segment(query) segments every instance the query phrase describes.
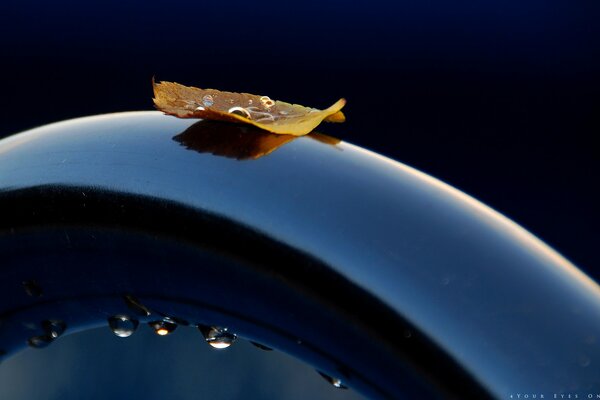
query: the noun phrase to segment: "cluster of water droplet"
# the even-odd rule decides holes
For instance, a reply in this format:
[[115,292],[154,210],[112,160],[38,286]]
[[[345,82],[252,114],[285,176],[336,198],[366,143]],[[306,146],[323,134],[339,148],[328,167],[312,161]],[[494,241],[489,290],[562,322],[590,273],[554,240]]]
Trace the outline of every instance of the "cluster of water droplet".
[[30,347],[37,348],[42,348],[47,346],[64,333],[66,329],[66,322],[59,320],[46,320],[41,322],[41,328],[43,332],[42,334],[33,336],[29,338],[27,342]]
[[[213,326],[207,326],[198,324],[197,327],[203,335],[207,343],[212,347],[218,349],[223,349],[232,345],[236,341],[237,336],[225,327]],[[128,337],[132,335],[139,325],[139,321],[125,314],[119,314],[108,318],[108,323],[110,328],[115,335],[119,337]],[[164,316],[160,319],[148,322],[151,329],[159,336],[165,336],[175,331],[179,324],[186,325],[190,324],[179,318]],[[145,306],[135,297],[131,295],[125,295],[124,300],[128,308],[140,316],[147,317],[152,314],[151,310]],[[269,349],[265,345],[264,349]]]
[[[40,326],[42,333],[31,337],[27,341],[28,345],[34,348],[43,348],[49,345],[66,331],[67,327],[66,322],[56,319],[41,321]],[[225,349],[231,346],[237,339],[237,335],[225,327],[196,324],[197,329],[202,333],[205,340],[213,349]],[[117,314],[108,318],[108,326],[117,337],[125,338],[131,336],[137,329],[140,321],[126,314]],[[162,318],[148,323],[157,335],[162,336],[168,335],[175,331],[179,324],[190,325],[186,321],[179,318],[163,316]],[[152,313],[150,309],[142,304],[137,298],[131,295],[125,295],[123,298],[128,308],[136,314],[148,318]],[[37,297],[42,295],[41,287],[35,281],[24,281],[23,286],[27,294],[33,297]],[[316,371],[329,383],[336,388],[347,389],[340,379],[332,377],[322,372]],[[253,345],[262,350],[271,351],[271,348],[251,340]],[[212,96],[206,95],[203,100],[208,102],[212,101]],[[0,360],[7,353],[0,349]]]

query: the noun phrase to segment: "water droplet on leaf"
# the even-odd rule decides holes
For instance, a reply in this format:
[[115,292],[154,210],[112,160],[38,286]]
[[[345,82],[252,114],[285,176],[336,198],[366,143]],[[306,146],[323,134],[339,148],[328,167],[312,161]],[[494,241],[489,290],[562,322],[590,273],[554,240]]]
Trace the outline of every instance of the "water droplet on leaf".
[[236,106],[237,107],[233,107],[228,110],[228,113],[233,114],[235,114],[246,118],[251,119],[251,115],[249,111],[242,107]]
[[272,107],[275,103],[274,101],[267,96],[263,96],[259,98],[263,106],[267,108],[267,109]]
[[137,320],[125,315],[116,315],[108,318],[109,327],[116,336],[121,337],[129,337],[134,333],[137,328],[139,323]]
[[205,95],[204,97],[203,95],[202,101],[205,107],[209,107],[213,105],[214,104],[214,100],[212,96],[210,95]]

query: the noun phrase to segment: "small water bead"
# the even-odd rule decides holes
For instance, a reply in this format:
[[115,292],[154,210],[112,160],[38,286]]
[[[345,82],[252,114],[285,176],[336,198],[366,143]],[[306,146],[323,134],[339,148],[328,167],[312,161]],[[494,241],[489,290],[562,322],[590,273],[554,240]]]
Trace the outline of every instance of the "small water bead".
[[203,111],[206,109],[202,106],[199,106],[195,108],[195,111]]
[[173,332],[177,328],[177,324],[173,321],[168,318],[164,318],[163,320],[149,322],[148,324],[154,331],[157,335],[161,336],[165,336]]
[[210,327],[199,325],[198,328],[202,333],[207,343],[212,347],[218,349],[224,349],[229,347],[236,341],[237,337],[234,333],[229,332],[227,328],[214,326]]
[[336,388],[343,389],[347,389],[347,388],[339,378],[335,378],[328,375],[322,372],[318,371],[317,371],[323,378],[333,386]]
[[584,368],[589,366],[591,363],[591,358],[586,355],[580,355],[578,359],[579,365]]
[[202,103],[203,103],[205,107],[209,107],[213,105],[214,104],[214,100],[212,96],[210,95],[204,95],[202,99]]
[[46,347],[53,342],[54,338],[48,335],[41,335],[37,336],[33,336],[28,339],[27,343],[30,347],[40,349],[40,348],[44,348]]
[[48,336],[54,339],[62,335],[66,329],[66,322],[59,320],[46,320],[41,322],[42,327],[46,334]]
[[235,114],[246,118],[251,119],[251,115],[249,111],[242,107],[236,106],[237,107],[233,107],[228,110],[228,113]]
[[148,316],[151,314],[150,310],[146,307],[135,297],[131,295],[125,295],[124,300],[129,309],[133,311],[137,314],[143,316]]
[[259,98],[263,106],[267,108],[271,108],[275,103],[274,101],[267,96],[263,96]]
[[36,281],[32,280],[27,280],[29,281],[23,281],[22,284],[24,289],[27,294],[28,295],[32,297],[38,297],[42,296],[43,292],[42,288],[39,285]]
[[110,328],[115,335],[119,337],[128,337],[132,335],[136,330],[139,324],[137,320],[130,317],[126,315],[116,315],[108,318],[108,323]]

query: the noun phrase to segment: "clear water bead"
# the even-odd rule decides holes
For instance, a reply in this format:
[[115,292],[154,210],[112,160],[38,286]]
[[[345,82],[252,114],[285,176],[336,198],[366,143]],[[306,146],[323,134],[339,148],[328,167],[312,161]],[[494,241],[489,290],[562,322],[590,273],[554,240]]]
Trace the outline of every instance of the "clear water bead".
[[157,335],[161,336],[165,336],[173,332],[177,328],[177,324],[169,318],[165,318],[162,320],[149,322],[148,324],[154,331]]
[[53,339],[57,338],[63,334],[66,329],[66,322],[59,320],[46,320],[41,322],[42,327],[45,332],[47,337],[48,336]]
[[228,113],[235,114],[246,118],[251,119],[251,115],[249,111],[246,109],[242,107],[236,106],[237,107],[233,107],[228,110]]
[[27,342],[27,343],[30,347],[39,349],[42,348],[46,347],[55,339],[50,336],[46,335],[41,335],[37,336],[34,336],[29,338]]
[[205,107],[209,107],[213,105],[214,104],[214,100],[212,96],[210,95],[204,95],[202,99],[202,101]]
[[110,328],[115,335],[119,337],[128,337],[132,335],[136,330],[139,324],[137,320],[125,315],[116,315],[108,318],[108,323]]
[[339,378],[335,378],[328,375],[322,372],[318,371],[317,371],[323,378],[333,386],[336,388],[343,389],[347,389],[347,385],[346,387]]
[[271,107],[275,104],[275,102],[267,96],[263,96],[259,98],[263,106],[267,108],[267,109]]
[[227,328],[214,326],[210,327],[202,326],[199,325],[198,328],[202,333],[207,343],[212,347],[218,349],[224,349],[229,347],[236,341],[237,337],[234,333],[229,332]]

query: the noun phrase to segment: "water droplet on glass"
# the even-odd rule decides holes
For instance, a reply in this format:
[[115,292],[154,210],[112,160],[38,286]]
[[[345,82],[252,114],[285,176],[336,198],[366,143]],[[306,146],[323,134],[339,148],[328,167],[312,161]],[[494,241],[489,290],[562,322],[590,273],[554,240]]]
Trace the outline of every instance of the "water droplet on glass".
[[202,106],[199,106],[195,108],[195,111],[203,111],[206,109]]
[[66,324],[64,321],[56,320],[46,320],[41,323],[42,327],[46,334],[48,336],[54,339],[62,335],[66,329]]
[[210,95],[205,95],[204,97],[203,95],[202,101],[205,107],[209,107],[213,105],[214,104],[214,100],[212,96]]
[[264,107],[268,108],[272,107],[275,103],[274,101],[267,96],[263,96],[259,98]]
[[259,343],[252,341],[250,341],[251,344],[258,348],[262,350],[268,351],[272,351],[273,349],[269,347]]
[[125,315],[116,315],[108,318],[108,323],[110,328],[115,335],[119,337],[128,337],[132,335],[137,328],[139,323],[137,320]]
[[236,106],[237,107],[233,107],[228,110],[228,113],[235,114],[246,118],[251,119],[251,116],[249,111],[242,107]]
[[253,104],[253,100],[251,99],[249,99],[248,102],[249,105],[252,105]]
[[210,327],[199,325],[198,328],[202,333],[207,343],[214,348],[218,349],[222,349],[227,348],[233,344],[236,341],[237,337],[235,334],[228,331],[228,328],[219,327],[215,326]]
[[131,295],[125,295],[124,298],[125,302],[129,309],[133,311],[137,314],[143,316],[148,316],[151,314],[150,310],[141,303],[138,299]]
[[333,386],[340,389],[347,389],[347,386],[343,385],[342,381],[338,378],[335,378],[328,375],[322,372],[318,371],[317,371],[323,378]]
[[34,336],[29,338],[27,342],[30,347],[37,348],[42,348],[46,347],[55,339],[48,335],[40,335],[38,336]]
[[580,355],[579,360],[579,365],[584,368],[589,366],[591,364],[591,360],[588,356],[584,355]]
[[154,332],[160,336],[165,336],[173,332],[177,328],[177,324],[173,321],[168,318],[164,318],[163,320],[149,322],[148,324],[154,331]]
[[32,280],[27,280],[29,281],[23,281],[22,284],[26,293],[30,296],[33,297],[40,297],[43,293],[42,289],[36,281]]

